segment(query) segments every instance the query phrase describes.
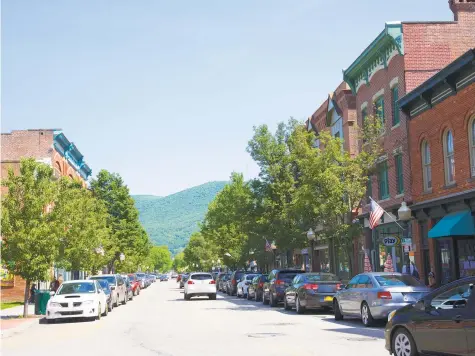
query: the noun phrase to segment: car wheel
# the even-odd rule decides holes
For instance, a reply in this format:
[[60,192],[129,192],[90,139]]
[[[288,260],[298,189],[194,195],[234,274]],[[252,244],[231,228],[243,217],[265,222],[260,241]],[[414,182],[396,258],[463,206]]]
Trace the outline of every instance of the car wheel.
[[274,297],[273,298],[273,294],[271,291],[269,297],[269,302],[271,307],[276,307],[277,305],[277,303]]
[[339,304],[337,300],[335,299],[333,304],[334,314],[334,319],[338,321],[343,320],[343,314],[341,312]]
[[134,293],[133,292],[130,298],[131,302],[132,301],[134,297]]
[[364,326],[368,327],[374,324],[374,320],[371,314],[370,308],[366,302],[364,302],[361,307],[361,318],[364,325]]
[[103,316],[107,316],[108,315],[109,309],[107,305],[106,304],[105,310],[103,314]]
[[126,292],[126,294],[124,296],[123,305],[127,304],[128,298],[128,292]]
[[391,344],[392,346],[392,350],[395,356],[413,356],[417,355],[417,349],[414,341],[411,335],[405,328],[400,328],[395,331],[393,335]]
[[247,296],[247,300],[251,300],[252,298],[251,299],[250,294],[248,290]]
[[285,294],[284,297],[284,309],[286,310],[290,310],[292,309],[291,306],[288,305],[287,298]]
[[304,314],[305,312],[305,307],[301,306],[299,297],[297,295],[296,300],[296,312],[299,314]]
[[99,302],[98,307],[98,313],[95,319],[98,320],[102,319],[101,318],[102,312],[101,308],[101,304]]
[[211,294],[210,296],[209,294],[209,299],[212,300],[216,300],[216,294]]
[[111,300],[108,306],[109,312],[113,310],[113,305],[112,300]]
[[269,303],[269,299],[268,301],[265,297],[265,293],[263,291],[262,300],[262,301],[264,305],[268,305]]
[[119,305],[119,295],[117,295],[116,298],[114,305],[114,307],[118,307]]

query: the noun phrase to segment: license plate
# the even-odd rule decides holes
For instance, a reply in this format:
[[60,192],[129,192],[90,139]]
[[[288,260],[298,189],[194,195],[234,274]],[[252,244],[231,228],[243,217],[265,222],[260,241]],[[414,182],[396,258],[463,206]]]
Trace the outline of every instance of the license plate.
[[325,302],[330,302],[334,299],[330,296],[326,296],[324,299]]

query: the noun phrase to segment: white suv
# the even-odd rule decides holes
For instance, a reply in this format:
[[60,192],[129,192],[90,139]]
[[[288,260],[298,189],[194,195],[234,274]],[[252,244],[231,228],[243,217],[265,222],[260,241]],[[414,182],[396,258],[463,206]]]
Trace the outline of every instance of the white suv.
[[192,297],[201,296],[208,296],[212,300],[216,300],[216,283],[213,277],[210,273],[202,272],[194,272],[196,273],[191,273],[184,285],[184,299],[189,301]]

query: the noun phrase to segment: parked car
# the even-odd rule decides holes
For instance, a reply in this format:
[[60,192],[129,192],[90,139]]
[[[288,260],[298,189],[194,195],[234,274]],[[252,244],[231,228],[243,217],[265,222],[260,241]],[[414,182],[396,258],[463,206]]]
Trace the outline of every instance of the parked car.
[[217,290],[223,292],[227,291],[225,290],[227,281],[229,279],[230,275],[230,274],[224,272],[219,274],[216,280],[217,288]]
[[[385,330],[385,347],[392,354],[399,356],[413,356],[419,354],[450,355],[473,355],[475,348],[475,293],[474,289],[475,277],[468,277],[450,283],[425,295],[414,304],[410,304],[390,313]],[[453,300],[462,300],[464,301],[451,304]],[[452,304],[452,308],[445,307]]]
[[200,272],[191,273],[185,285],[184,290],[184,299],[189,301],[192,297],[201,296],[208,296],[210,300],[216,300],[216,283],[213,277],[210,273]]
[[242,276],[247,272],[240,270],[233,272],[230,277],[226,284],[226,293],[231,296],[236,295],[237,293],[237,283],[241,280]]
[[247,299],[249,300],[253,298],[254,298],[255,301],[262,301],[264,283],[268,281],[267,279],[267,275],[259,275],[255,277],[254,277],[250,284],[248,288],[248,292]]
[[333,304],[335,319],[340,321],[345,316],[360,318],[365,326],[371,326],[376,319],[386,319],[391,312],[413,303],[423,297],[431,290],[411,275],[391,272],[372,272],[360,274],[352,278],[346,287],[338,292],[334,297]]
[[241,278],[237,285],[237,289],[236,293],[237,297],[247,297],[248,293],[248,288],[253,278],[257,276],[258,275],[254,273],[252,274],[244,274]]
[[182,277],[182,274],[178,274],[178,276],[176,278],[176,282],[179,283]]
[[145,289],[146,287],[146,278],[145,273],[138,272],[136,273],[135,274],[140,284],[140,289]]
[[164,274],[160,276],[160,282],[166,281],[165,282],[169,280],[168,274]]
[[179,286],[180,288],[184,288],[186,282],[188,277],[189,277],[189,274],[182,274],[181,278],[179,284],[180,282]]
[[112,292],[112,298],[114,307],[118,307],[119,303],[127,304],[127,295],[125,283],[123,279],[120,275],[112,274],[106,274],[104,275],[91,276],[89,279],[94,280],[104,279],[108,281]]
[[140,285],[140,281],[137,277],[136,274],[128,274],[128,277],[130,282],[132,286],[133,294],[135,296],[139,295],[140,293],[141,286]]
[[102,315],[107,316],[108,312],[107,300],[106,295],[100,286],[99,282],[95,280],[75,280],[73,281],[67,281],[62,283],[57,292],[51,292],[52,295],[47,304],[46,311],[46,318],[47,322],[54,322],[58,319],[71,318],[79,318],[100,319]]
[[328,310],[332,308],[334,296],[341,286],[341,281],[336,275],[329,273],[303,273],[295,276],[290,286],[285,290],[284,301],[284,308],[287,310],[291,310],[294,306],[297,313],[300,314],[304,313],[308,309],[324,309]]
[[278,303],[283,302],[286,288],[289,287],[292,281],[297,274],[306,273],[302,270],[296,269],[276,269],[270,272],[268,277],[268,281],[264,283],[263,288],[263,299],[262,297],[263,304],[269,304],[273,307],[277,306]]
[[122,275],[121,277],[123,278],[126,286],[127,294],[127,299],[129,300],[133,300],[134,293],[133,291],[132,284],[129,279],[128,276],[129,275]]
[[211,273],[212,275],[214,280],[216,281],[217,277],[219,273],[220,272],[213,272]]
[[106,300],[109,312],[112,311],[113,308],[112,291],[109,284],[107,280],[103,279],[99,279],[98,281],[100,285],[106,296]]

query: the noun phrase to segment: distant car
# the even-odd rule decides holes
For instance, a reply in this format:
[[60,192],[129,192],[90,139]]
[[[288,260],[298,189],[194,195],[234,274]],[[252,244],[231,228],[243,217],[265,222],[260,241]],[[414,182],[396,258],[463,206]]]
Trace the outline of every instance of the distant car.
[[248,288],[253,278],[257,276],[257,274],[253,273],[255,274],[244,274],[241,278],[237,285],[237,291],[236,293],[237,297],[247,297],[248,293]]
[[57,292],[51,292],[52,296],[47,303],[46,312],[46,318],[47,322],[53,322],[58,319],[71,318],[77,318],[100,319],[102,315],[107,316],[108,312],[107,299],[106,295],[100,286],[99,281],[93,280],[75,280],[73,281],[67,281],[62,283]]
[[336,320],[341,320],[344,316],[360,318],[365,326],[371,326],[376,319],[386,319],[391,312],[413,303],[424,297],[431,290],[411,275],[391,272],[372,272],[370,273],[362,273],[352,278],[346,286],[335,295],[333,302],[334,314]]
[[122,275],[122,277],[124,280],[127,292],[127,299],[129,300],[133,300],[134,294],[132,284],[129,279],[128,275]]
[[184,288],[186,281],[189,276],[188,274],[182,274],[181,278],[179,284],[180,282],[179,286],[180,288]]
[[102,289],[106,295],[106,299],[108,307],[108,310],[109,312],[113,310],[112,290],[111,289],[109,284],[107,280],[101,279],[98,280],[98,281]]
[[[441,355],[474,355],[475,345],[475,292],[474,288],[475,282],[475,277],[467,277],[450,283],[425,295],[414,304],[410,304],[392,312],[388,316],[388,321],[385,328],[385,346],[389,353],[398,356],[412,356],[420,354]],[[446,308],[451,304],[453,308]],[[464,299],[463,303],[459,302]]]
[[189,301],[192,297],[201,296],[208,296],[210,300],[216,300],[216,283],[213,277],[210,273],[200,272],[191,273],[185,285],[184,290],[184,299]]
[[226,284],[226,293],[231,296],[236,295],[237,293],[237,284],[241,279],[243,275],[247,272],[240,270],[233,272],[230,277]]
[[224,292],[224,288],[227,276],[228,278],[229,276],[230,275],[224,272],[222,272],[218,274],[216,278],[216,282],[217,290],[220,291]]
[[136,275],[137,274],[128,274],[128,276],[130,283],[131,283],[134,296],[136,296],[140,294],[140,288],[141,290],[140,282]]
[[268,282],[265,282],[263,288],[263,299],[262,297],[263,304],[270,304],[271,307],[276,307],[278,303],[283,302],[286,288],[289,287],[292,281],[297,274],[306,273],[302,270],[296,269],[275,269],[269,274],[268,278]]
[[160,276],[160,282],[166,281],[165,282],[169,280],[168,274],[164,274]]
[[247,298],[249,301],[252,297],[256,302],[258,301],[262,301],[263,293],[263,289],[264,285],[267,281],[267,275],[259,275],[255,277],[254,277],[249,286],[248,287],[248,293]]
[[328,310],[332,308],[334,296],[341,286],[341,281],[336,275],[329,273],[304,273],[296,275],[289,287],[285,290],[284,303],[284,307],[286,310],[290,310],[295,306],[297,314],[302,314],[308,309],[324,309]]
[[174,272],[171,274],[171,278],[173,279],[176,279],[178,276],[178,274]]
[[112,274],[106,274],[102,275],[98,275],[89,277],[90,280],[97,280],[104,279],[108,281],[112,292],[112,298],[115,308],[120,304],[118,303],[126,304],[128,300],[128,297],[126,288],[125,283],[123,279],[120,275]]
[[145,289],[146,287],[146,277],[145,273],[139,272],[135,273],[135,274],[140,284],[140,289]]

